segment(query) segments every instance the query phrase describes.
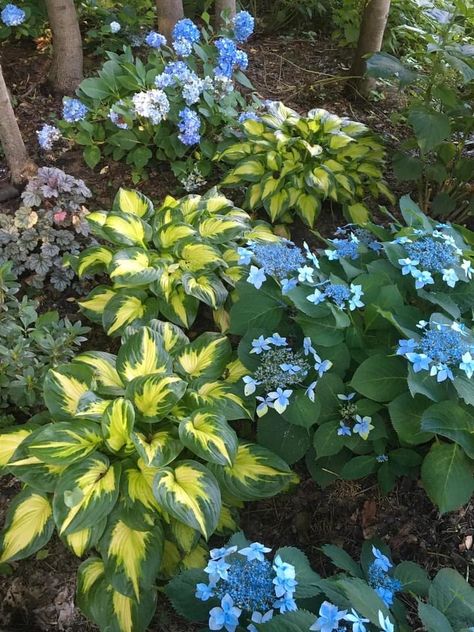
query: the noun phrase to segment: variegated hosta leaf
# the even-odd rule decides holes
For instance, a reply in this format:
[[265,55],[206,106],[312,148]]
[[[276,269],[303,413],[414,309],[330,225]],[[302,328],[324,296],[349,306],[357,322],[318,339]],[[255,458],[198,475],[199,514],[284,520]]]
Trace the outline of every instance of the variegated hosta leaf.
[[77,408],[75,418],[84,419],[95,421],[100,421],[103,415],[110,404],[110,400],[107,400],[100,397],[94,391],[89,391],[81,396]]
[[225,377],[225,381],[231,384],[239,383],[242,378],[243,377],[248,374],[248,370],[238,357],[226,366]]
[[116,292],[112,288],[105,286],[99,286],[94,288],[84,300],[78,302],[82,312],[92,321],[98,323],[102,323],[102,317],[106,307],[110,300],[115,297]]
[[42,548],[50,539],[54,530],[54,524],[51,505],[46,494],[27,488],[15,497],[9,507],[4,528],[0,535],[0,563],[8,562],[25,558]]
[[110,632],[145,632],[154,614],[156,606],[156,590],[142,590],[138,599],[134,597],[128,597],[115,590],[108,582],[105,575],[105,569],[103,561],[98,558],[90,558],[79,567],[76,597],[77,604],[83,612],[103,630]]
[[195,548],[201,537],[199,531],[171,517],[167,530],[167,532],[172,538],[182,553],[187,554],[191,552]]
[[118,497],[120,481],[120,463],[110,464],[108,458],[99,453],[95,454],[80,462],[69,466],[62,474],[55,491],[53,503],[54,519],[60,535],[66,535],[92,526],[107,516],[113,508]]
[[107,237],[105,233],[102,228],[106,220],[107,215],[107,211],[97,211],[86,214],[86,220],[88,223],[91,233],[96,236],[107,241]]
[[196,234],[196,232],[194,228],[188,224],[176,222],[172,222],[161,227],[154,234],[154,243],[159,251],[168,250],[174,247],[184,240],[190,240],[188,239]]
[[138,290],[117,290],[114,296],[109,300],[104,310],[102,317],[102,324],[108,335],[116,335],[122,333],[127,326],[137,321],[142,324],[156,315],[158,311],[158,305],[156,299],[149,298],[146,292]]
[[14,428],[9,428],[0,433],[0,474],[13,455],[22,442],[33,432],[34,427],[12,427]]
[[183,448],[182,442],[177,437],[176,429],[170,424],[160,424],[159,429],[153,432],[134,432],[131,437],[137,451],[145,464],[152,467],[163,467],[175,460],[178,455],[182,452]]
[[209,379],[220,377],[224,370],[226,365],[230,359],[232,351],[230,343],[227,337],[219,334],[207,332],[201,335],[178,354],[176,357],[177,370],[195,379],[205,377]]
[[195,568],[202,569],[206,564],[209,557],[209,549],[200,542],[199,542],[197,546],[185,556],[182,560],[182,567],[186,570]]
[[175,354],[177,352],[183,347],[189,343],[189,339],[184,333],[181,328],[169,322],[153,319],[155,320],[150,321],[149,326],[152,330],[156,332],[161,336],[165,350],[169,353]]
[[223,215],[216,215],[199,221],[198,227],[198,231],[201,238],[212,243],[219,244],[225,244],[237,238],[242,238],[245,233],[248,229],[248,225],[244,219],[240,219]]
[[172,322],[187,329],[191,327],[197,315],[199,304],[199,300],[190,295],[186,294],[182,286],[178,286],[170,292],[168,299],[160,299],[159,305],[160,311],[164,317],[168,319]]
[[246,238],[249,240],[255,240],[269,242],[278,242],[281,238],[277,235],[273,233],[271,226],[264,222],[255,222],[250,231],[246,233]]
[[138,246],[145,247],[151,236],[151,227],[139,217],[130,213],[116,212],[112,212],[107,214],[106,220],[102,227],[103,231],[111,242],[120,246]]
[[189,418],[182,421],[179,426],[179,435],[182,442],[186,447],[199,457],[207,461],[223,465],[232,465],[238,448],[238,441],[236,433],[227,422],[224,416],[203,410],[198,410],[193,412]]
[[213,310],[212,314],[214,322],[218,328],[221,333],[225,333],[229,330],[230,326],[230,315],[228,311],[223,307]]
[[128,521],[126,515],[119,511],[115,511],[109,518],[106,530],[99,545],[99,549],[105,564],[105,576],[114,589],[127,596],[139,600],[141,591],[152,588],[160,567],[164,541],[163,527],[159,521],[154,524],[149,525],[147,529],[140,530]]
[[131,440],[131,434],[134,426],[135,418],[135,412],[132,404],[129,400],[122,398],[116,398],[108,407],[102,418],[102,430],[105,442],[109,450],[114,453],[118,453],[122,451],[126,453],[130,453],[134,451],[134,446]]
[[154,494],[158,501],[173,517],[198,530],[207,540],[215,529],[219,518],[221,505],[221,496],[219,486],[215,478],[206,467],[199,463],[191,460],[180,461],[175,468],[164,468],[158,471],[153,486]]
[[83,557],[86,552],[96,547],[105,529],[108,520],[105,518],[91,527],[72,533],[61,538],[65,545],[78,557]]
[[99,447],[104,442],[99,426],[93,422],[84,420],[80,422],[62,422],[49,424],[42,428],[28,446],[28,450],[30,454],[45,463],[55,465],[69,465],[85,458]]
[[119,500],[120,505],[138,514],[142,514],[147,511],[155,513],[159,509],[159,505],[153,494],[152,488],[154,476],[157,471],[151,471],[143,465],[141,468],[131,460],[127,460],[123,465],[121,480],[121,488]]
[[92,246],[81,252],[78,258],[77,271],[79,278],[81,278],[86,275],[90,275],[105,271],[112,260],[112,250],[104,246]]
[[160,579],[169,579],[175,576],[179,569],[180,564],[182,560],[182,556],[175,542],[167,539],[164,544],[163,556],[160,571]]
[[153,204],[150,199],[138,191],[120,188],[114,200],[113,209],[120,212],[135,215],[144,219],[147,219],[154,211]]
[[228,506],[223,504],[220,515],[218,524],[216,528],[216,534],[223,535],[237,532],[239,527],[238,520],[238,512],[236,508]]
[[109,264],[108,269],[111,281],[118,287],[130,287],[145,286],[158,279],[163,271],[163,268],[154,267],[150,257],[144,249],[136,248],[126,248],[115,253]]
[[10,458],[9,462],[5,469],[10,473],[23,482],[28,484],[31,488],[39,490],[42,492],[53,492],[61,475],[65,468],[64,466],[47,464],[42,462],[38,457],[32,456],[29,452],[29,445],[33,443],[38,435],[42,430],[42,426],[33,431],[23,440]]
[[93,374],[98,386],[98,391],[106,394],[119,395],[123,394],[124,390],[124,385],[116,369],[116,356],[107,352],[95,351],[87,351],[75,356],[74,361],[86,364],[93,369]]
[[155,374],[136,378],[127,386],[127,396],[132,400],[135,407],[141,417],[141,421],[149,423],[154,423],[166,416],[183,396],[187,388],[187,383],[176,375],[165,375]]
[[209,468],[216,477],[225,491],[233,497],[247,501],[273,496],[282,491],[293,480],[293,475],[287,464],[280,458],[265,448],[258,445],[244,442],[239,445],[236,457],[231,466],[220,466],[213,464],[209,464]]
[[125,342],[121,347],[118,353],[116,367],[119,374],[125,383],[129,383],[134,379],[138,377],[153,375],[165,375],[171,373],[172,366],[171,359],[168,353],[164,350],[163,341],[157,332],[148,327],[141,327],[137,332],[126,338]]
[[91,368],[85,365],[77,364],[71,364],[67,365],[61,365],[54,369],[50,369],[46,375],[43,388],[45,403],[54,419],[59,420],[73,420],[75,416],[81,397],[91,390],[93,379],[93,372]]
[[234,385],[221,380],[211,382],[204,379],[193,382],[189,387],[183,401],[189,409],[207,407],[224,415],[226,419],[231,420],[246,418],[253,419],[254,404],[251,405],[242,397],[240,385]]
[[182,260],[181,265],[182,269],[192,272],[213,269],[224,264],[224,262],[221,257],[219,250],[207,244],[201,243],[188,243],[182,247],[180,253],[179,253]]
[[184,290],[187,294],[193,296],[208,305],[214,309],[224,304],[228,294],[228,292],[224,285],[217,275],[210,273],[198,275],[194,275],[191,273],[184,273],[182,277],[182,282]]

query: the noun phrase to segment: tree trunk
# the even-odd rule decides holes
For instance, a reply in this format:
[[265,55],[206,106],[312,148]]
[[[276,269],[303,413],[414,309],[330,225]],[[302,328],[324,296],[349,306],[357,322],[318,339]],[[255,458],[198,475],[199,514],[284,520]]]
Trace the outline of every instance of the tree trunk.
[[157,11],[158,15],[158,24],[159,32],[166,37],[168,44],[171,44],[172,38],[172,32],[176,23],[184,17],[183,5],[182,0],[156,0]]
[[61,94],[73,94],[83,78],[83,57],[82,42],[78,19],[73,0],[45,0],[53,38],[53,59],[49,75],[49,79],[55,90]]
[[226,24],[222,14],[224,13],[225,17],[232,19],[236,13],[236,0],[215,0],[214,18],[216,31],[217,30]]
[[7,87],[4,80],[2,69],[0,64],[0,140],[11,175],[11,179],[14,184],[22,184],[30,177],[36,173],[37,168],[33,161],[28,156],[14,112],[11,102]]
[[349,90],[354,90],[363,96],[367,96],[374,87],[375,79],[364,76],[366,71],[366,56],[381,50],[384,33],[390,9],[390,0],[367,0],[362,17],[360,32],[356,51],[350,72],[350,76],[355,78],[349,80],[348,84]]

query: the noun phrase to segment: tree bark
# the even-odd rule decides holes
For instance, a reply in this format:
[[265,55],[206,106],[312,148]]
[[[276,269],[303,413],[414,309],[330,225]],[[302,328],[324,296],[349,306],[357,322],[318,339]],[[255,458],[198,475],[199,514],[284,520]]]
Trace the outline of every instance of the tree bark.
[[374,79],[369,77],[365,77],[366,67],[366,56],[381,50],[383,38],[390,8],[390,0],[367,0],[363,12],[359,37],[356,51],[350,72],[350,76],[355,78],[349,80],[348,85],[349,90],[355,90],[363,96],[367,96],[373,88],[375,83]]
[[49,79],[55,90],[61,94],[73,94],[83,78],[83,57],[82,42],[78,19],[73,0],[45,0],[53,38],[53,59],[49,75]]
[[15,184],[22,184],[37,172],[37,168],[33,161],[28,156],[14,112],[6,84],[4,80],[2,69],[0,64],[0,140],[11,175],[11,181]]
[[216,31],[225,24],[225,19],[223,19],[222,15],[225,11],[225,16],[231,19],[235,16],[236,12],[236,0],[215,0],[214,18]]
[[172,32],[176,23],[184,17],[184,13],[182,0],[156,0],[157,11],[158,15],[158,24],[159,32],[166,37],[168,44],[171,44],[172,38]]

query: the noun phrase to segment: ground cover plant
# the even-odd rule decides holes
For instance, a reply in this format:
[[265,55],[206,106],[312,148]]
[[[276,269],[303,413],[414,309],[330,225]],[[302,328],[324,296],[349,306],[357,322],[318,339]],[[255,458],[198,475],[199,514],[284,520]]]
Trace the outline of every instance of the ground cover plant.
[[[471,426],[473,398],[472,384],[474,348],[470,317],[473,308],[471,248],[472,234],[428,219],[408,196],[400,201],[404,224],[394,224],[390,230],[369,223],[363,229],[352,226],[341,228],[323,251],[302,250],[292,243],[263,247],[253,243],[239,250],[241,264],[248,264],[248,277],[237,285],[238,298],[231,311],[231,332],[242,335],[238,354],[248,373],[242,378],[247,395],[256,396],[259,441],[293,464],[305,455],[307,467],[316,481],[325,486],[339,476],[350,480],[376,473],[382,489],[390,491],[399,475],[420,475],[426,491],[442,511],[450,511],[469,501],[473,490],[473,450]],[[286,248],[286,255],[275,250]]]
[[222,187],[248,185],[246,205],[249,209],[264,207],[272,222],[281,221],[290,221],[294,212],[311,228],[320,214],[323,201],[330,199],[340,204],[348,219],[361,223],[367,221],[370,213],[364,201],[369,194],[376,199],[381,193],[391,199],[390,191],[382,178],[384,159],[384,148],[364,124],[339,117],[319,108],[311,110],[305,118],[281,103],[270,103],[266,113],[243,122],[244,137],[234,144],[227,143],[218,154],[218,158],[234,165],[221,182]]
[[211,550],[207,566],[202,570],[189,570],[182,572],[168,584],[166,591],[177,611],[191,621],[207,622],[207,630],[239,630],[279,632],[294,630],[353,632],[408,630],[407,610],[402,599],[408,595],[416,600],[420,619],[427,629],[466,630],[472,619],[474,603],[474,591],[460,574],[449,568],[442,569],[431,581],[424,568],[407,560],[395,566],[390,558],[390,551],[385,545],[368,541],[363,544],[360,561],[356,562],[344,549],[333,545],[323,545],[322,551],[338,569],[338,573],[324,579],[312,570],[304,553],[295,547],[282,547],[272,553],[271,549],[258,542],[249,542],[241,532],[233,536],[225,547]]
[[234,206],[232,202],[214,189],[203,196],[191,195],[178,200],[167,196],[162,206],[155,209],[151,201],[137,192],[122,189],[117,195],[112,212],[96,212],[87,217],[93,234],[112,244],[108,246],[96,246],[83,250],[74,265],[80,277],[96,272],[107,272],[113,286],[102,285],[94,289],[80,304],[86,315],[103,325],[108,334],[119,334],[128,325],[138,320],[145,322],[160,313],[175,324],[189,328],[195,321],[201,302],[213,309],[218,323],[228,295],[228,289],[240,279],[241,271],[238,265],[237,244],[246,239],[278,240],[264,222],[252,223],[248,214]]
[[172,576],[178,565],[199,566],[206,551],[206,539],[229,523],[231,507],[239,502],[274,495],[289,485],[294,477],[284,461],[264,448],[248,442],[240,442],[229,421],[249,415],[237,382],[230,346],[225,336],[205,332],[191,343],[177,326],[155,320],[150,327],[139,327],[127,333],[117,355],[98,351],[86,352],[48,372],[44,386],[44,396],[52,421],[39,426],[30,423],[2,434],[1,464],[3,473],[12,473],[26,484],[9,509],[0,544],[0,563],[15,561],[35,553],[49,541],[55,528],[66,545],[80,558],[93,549],[101,553],[101,559],[92,557],[79,568],[78,600],[85,613],[104,630],[111,624],[118,630],[144,630],[156,609],[156,579]]

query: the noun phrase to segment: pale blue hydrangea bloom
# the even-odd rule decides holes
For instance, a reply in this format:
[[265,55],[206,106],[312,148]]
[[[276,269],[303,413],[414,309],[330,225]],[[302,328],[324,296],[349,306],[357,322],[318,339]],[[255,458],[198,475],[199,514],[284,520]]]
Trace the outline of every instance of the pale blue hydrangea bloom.
[[155,49],[159,49],[165,46],[167,42],[165,37],[161,34],[155,31],[150,31],[145,38],[145,43],[150,47]]
[[383,632],[394,632],[395,630],[394,626],[390,620],[388,616],[384,618],[383,614],[380,610],[378,613],[378,618],[380,627]]
[[280,414],[281,414],[285,411],[289,404],[289,399],[293,393],[293,389],[283,389],[279,387],[275,391],[268,393],[268,398],[272,401],[272,405],[275,410]]
[[62,138],[60,130],[56,127],[48,124],[44,124],[42,128],[37,132],[38,140],[41,149],[48,151],[52,149],[54,143]]
[[344,617],[344,620],[352,623],[352,632],[367,632],[367,627],[363,624],[371,622],[366,618],[361,617],[352,607],[351,612]]
[[239,42],[245,42],[250,36],[253,33],[255,21],[253,17],[249,12],[245,11],[239,11],[233,19],[234,37]]
[[252,111],[246,111],[248,112],[243,112],[239,115],[238,122],[241,123],[245,122],[247,120],[261,121],[260,116],[254,112]]
[[13,4],[7,4],[1,12],[0,15],[2,21],[5,25],[10,27],[14,26],[18,26],[24,22],[26,18],[26,13],[20,8]]
[[347,614],[348,610],[341,610],[336,606],[327,601],[324,601],[319,610],[319,615],[314,624],[310,627],[310,631],[323,632],[333,632],[338,630],[340,622],[344,619]]
[[124,105],[124,101],[119,99],[115,105],[110,108],[108,116],[111,122],[115,125],[120,129],[128,129],[128,125],[125,120],[122,114],[114,110],[114,107]]
[[180,119],[178,125],[179,131],[178,138],[185,146],[191,146],[199,143],[201,138],[200,133],[201,122],[198,114],[187,106],[179,112]]
[[89,110],[89,108],[79,100],[74,98],[65,97],[63,100],[63,110],[62,114],[65,121],[70,123],[82,121],[86,116]]
[[257,289],[260,289],[263,284],[266,280],[265,270],[252,265],[248,276],[246,280]]
[[133,106],[136,113],[144,118],[149,119],[152,124],[156,125],[166,118],[167,114],[169,113],[170,105],[167,95],[161,89],[151,89],[151,90],[140,92],[133,95],[132,98]]
[[239,618],[242,610],[234,606],[234,601],[227,593],[221,600],[221,606],[212,608],[210,612],[210,616],[208,624],[210,630],[215,631],[224,629],[228,632],[235,632],[239,622]]
[[197,26],[190,19],[186,18],[177,22],[172,33],[173,40],[172,44],[176,54],[182,57],[187,57],[192,54],[193,44],[198,42],[200,38],[200,32]]
[[263,562],[265,558],[265,554],[271,552],[271,548],[266,547],[262,544],[258,542],[254,542],[247,547],[239,550],[238,553],[246,558],[250,562],[254,560]]
[[121,29],[121,24],[117,21],[112,21],[109,26],[110,28],[111,33],[115,34],[119,32]]
[[356,415],[355,418],[356,422],[353,428],[353,432],[360,435],[359,436],[366,441],[371,431],[374,427],[372,423],[371,424],[372,419],[370,416],[366,416],[362,417],[360,415]]

